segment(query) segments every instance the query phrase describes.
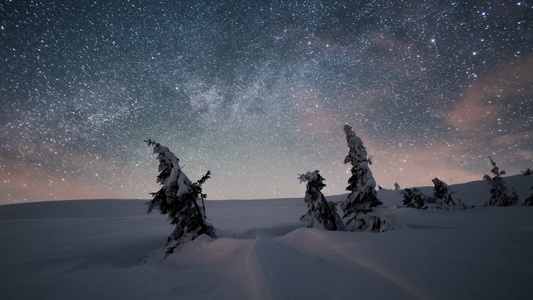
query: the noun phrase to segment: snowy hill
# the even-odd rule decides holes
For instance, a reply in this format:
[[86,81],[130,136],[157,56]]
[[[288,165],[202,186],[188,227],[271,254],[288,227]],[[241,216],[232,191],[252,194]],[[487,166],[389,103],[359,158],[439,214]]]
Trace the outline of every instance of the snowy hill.
[[[156,214],[146,215],[145,200],[79,200],[17,204],[0,206],[0,299],[355,299],[530,299],[533,291],[530,281],[533,275],[533,207],[480,207],[489,198],[489,187],[485,181],[450,186],[458,197],[477,208],[465,211],[424,211],[401,207],[401,196],[397,191],[383,190],[378,193],[380,200],[406,225],[406,229],[381,233],[328,232],[304,227],[298,218],[307,211],[303,198],[291,199],[236,201],[207,201],[207,216],[217,229],[218,239],[200,238],[183,246],[164,262],[153,258],[173,229],[164,217]],[[522,202],[531,192],[533,177],[514,176],[505,178],[508,184],[516,188]],[[345,195],[327,198],[334,201],[344,200]],[[423,193],[430,194],[432,188],[422,188]],[[147,262],[145,256],[152,253]]]

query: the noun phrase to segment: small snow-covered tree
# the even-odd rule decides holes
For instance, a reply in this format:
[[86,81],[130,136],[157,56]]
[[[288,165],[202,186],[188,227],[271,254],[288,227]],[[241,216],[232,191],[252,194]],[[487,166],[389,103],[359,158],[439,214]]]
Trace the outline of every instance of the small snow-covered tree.
[[445,204],[447,205],[451,205],[455,206],[456,204],[452,197],[453,193],[455,192],[450,191],[448,185],[444,182],[437,178],[435,178],[431,180],[434,184],[434,196],[437,201],[441,201]]
[[322,228],[326,230],[345,230],[341,219],[336,211],[336,203],[327,201],[321,191],[323,187],[325,187],[324,181],[325,179],[320,175],[318,170],[312,172],[308,172],[299,176],[300,183],[303,182],[307,182],[306,187],[306,192],[304,200],[307,204],[308,208],[308,212],[299,219],[303,222],[307,222],[309,228]]
[[400,190],[400,187],[398,183],[396,181],[394,184],[395,190]]
[[431,204],[427,202],[433,199],[437,209],[441,209],[448,210],[453,206],[459,209],[465,210],[474,208],[474,206],[466,204],[459,198],[453,199],[452,195],[456,193],[454,191],[450,191],[449,187],[446,183],[442,181],[437,178],[431,179],[434,184],[434,197],[430,198],[431,199],[426,199],[426,205],[423,209],[426,207],[430,208]]
[[179,166],[179,159],[166,147],[149,139],[145,141],[149,146],[153,146],[159,162],[159,170],[160,174],[157,177],[157,182],[162,185],[161,189],[154,193],[150,193],[153,199],[147,203],[149,214],[154,208],[164,215],[168,215],[172,225],[176,226],[173,232],[167,240],[167,255],[173,252],[177,246],[188,241],[192,241],[200,235],[205,234],[213,238],[216,237],[215,230],[211,224],[207,222],[204,202],[206,195],[202,193],[202,185],[206,180],[210,178],[210,170],[201,179],[194,183],[192,183]]
[[346,190],[350,191],[347,200],[342,203],[341,207],[344,213],[343,217],[347,219],[346,225],[351,225],[352,231],[364,231],[369,229],[373,231],[378,231],[379,218],[371,218],[369,214],[372,212],[372,208],[380,205],[383,203],[377,198],[376,183],[371,172],[369,167],[371,160],[367,158],[367,152],[362,141],[353,131],[351,126],[345,124],[344,129],[349,150],[349,152],[344,161],[345,164],[349,163],[352,165],[351,172],[351,176],[348,181],[349,184]]
[[491,197],[489,201],[485,203],[485,206],[509,206],[514,204],[518,202],[518,196],[514,188],[509,192],[505,183],[501,176],[506,174],[504,170],[500,171],[493,159],[489,156],[490,161],[493,168],[491,171],[494,175],[492,178],[488,175],[484,175],[483,179],[488,181],[491,186],[490,193],[491,193]]
[[407,207],[412,208],[421,209],[424,207],[425,203],[425,198],[424,196],[418,188],[414,187],[412,188],[405,188],[405,189],[401,191],[403,198],[402,203]]

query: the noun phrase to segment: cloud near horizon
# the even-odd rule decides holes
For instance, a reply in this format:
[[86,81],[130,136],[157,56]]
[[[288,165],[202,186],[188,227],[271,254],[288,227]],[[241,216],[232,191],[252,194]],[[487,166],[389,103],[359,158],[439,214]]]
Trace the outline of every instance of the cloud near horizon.
[[456,128],[464,132],[475,132],[477,135],[482,129],[482,132],[497,136],[499,128],[520,130],[520,125],[513,121],[517,110],[533,102],[533,53],[519,58],[507,61],[497,66],[491,70],[484,76],[478,80],[472,82],[466,89],[458,104],[450,113],[448,122]]

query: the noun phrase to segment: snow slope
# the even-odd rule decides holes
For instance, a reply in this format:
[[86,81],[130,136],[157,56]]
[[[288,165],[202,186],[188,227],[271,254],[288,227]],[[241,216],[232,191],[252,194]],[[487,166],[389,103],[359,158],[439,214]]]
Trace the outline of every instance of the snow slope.
[[[397,191],[381,190],[378,195],[387,207],[406,225],[406,229],[381,233],[330,232],[305,228],[298,218],[307,211],[303,199],[292,199],[241,201],[207,201],[207,214],[217,229],[219,239],[200,238],[183,246],[174,254],[163,261],[159,259],[160,249],[173,228],[164,217],[156,214],[147,215],[143,200],[79,200],[6,205],[0,206],[0,299],[356,299],[531,299],[533,287],[530,283],[533,273],[533,207],[518,206],[505,208],[479,207],[489,196],[486,181],[450,186],[464,202],[477,205],[475,209],[464,211],[425,211],[403,208]],[[529,193],[533,177],[516,176],[505,179],[518,190],[521,203]],[[327,197],[334,201],[342,200],[345,196]],[[432,190],[423,188],[427,194]]]

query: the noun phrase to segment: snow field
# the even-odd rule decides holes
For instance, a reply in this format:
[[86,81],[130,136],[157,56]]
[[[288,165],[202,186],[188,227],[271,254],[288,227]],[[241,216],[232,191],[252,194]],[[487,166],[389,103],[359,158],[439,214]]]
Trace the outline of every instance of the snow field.
[[[477,205],[475,209],[463,211],[416,210],[401,207],[401,195],[396,191],[381,190],[378,195],[384,206],[404,224],[405,229],[380,233],[333,232],[306,228],[298,219],[307,209],[303,199],[290,199],[235,201],[206,201],[207,216],[215,227],[219,238],[214,239],[204,236],[184,245],[164,261],[164,242],[173,229],[164,216],[154,214],[146,215],[145,200],[81,200],[21,204],[0,206],[0,299],[313,299],[530,299],[533,291],[530,281],[533,275],[533,207],[479,207],[488,197],[488,186],[482,181],[451,187],[464,202]],[[530,193],[531,177],[514,177],[509,180],[519,193],[521,201]],[[331,201],[341,201],[345,195],[326,198]]]

